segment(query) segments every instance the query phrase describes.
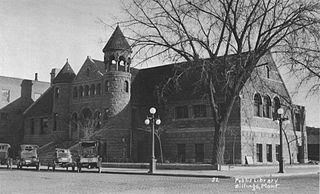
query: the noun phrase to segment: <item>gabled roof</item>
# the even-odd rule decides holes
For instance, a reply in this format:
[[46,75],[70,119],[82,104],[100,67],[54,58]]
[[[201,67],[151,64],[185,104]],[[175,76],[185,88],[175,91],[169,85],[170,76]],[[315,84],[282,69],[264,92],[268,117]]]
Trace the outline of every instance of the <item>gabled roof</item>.
[[66,63],[60,71],[56,77],[53,81],[53,83],[71,83],[75,77],[76,76],[73,70],[68,62],[68,60]]
[[131,52],[132,52],[131,47],[128,43],[119,26],[117,26],[115,30],[111,36],[107,43],[103,49],[103,52],[109,51],[120,50],[127,50]]
[[99,60],[93,59],[92,60],[95,64],[101,73],[104,74],[105,72],[105,66],[104,62]]
[[[92,59],[90,56],[87,56],[86,60],[84,62],[79,71],[73,80],[73,82],[82,82],[90,80],[96,80],[97,78],[101,78],[104,74],[105,72],[104,67],[104,63],[100,61]],[[89,76],[87,73],[88,69],[89,71]]]
[[53,107],[53,87],[49,87],[44,93],[23,112],[24,116],[28,117],[37,116],[42,116],[51,115]]

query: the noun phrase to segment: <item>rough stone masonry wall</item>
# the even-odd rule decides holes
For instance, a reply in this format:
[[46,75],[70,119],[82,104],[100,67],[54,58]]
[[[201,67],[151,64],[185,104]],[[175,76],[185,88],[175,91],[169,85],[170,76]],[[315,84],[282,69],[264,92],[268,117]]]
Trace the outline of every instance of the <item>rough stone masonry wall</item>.
[[[130,82],[131,74],[126,72],[115,71],[113,72],[107,72],[104,78],[87,80],[81,82],[81,76],[79,80],[73,83],[73,87],[77,87],[87,85],[91,86],[91,84],[101,84],[101,94],[92,96],[84,96],[71,99],[70,111],[69,116],[76,112],[79,118],[81,118],[82,111],[86,108],[90,110],[93,117],[96,111],[101,113],[101,120],[102,126],[94,132],[96,134],[90,138],[102,141],[106,144],[106,149],[103,154],[107,156],[107,161],[120,162],[128,161],[129,155],[130,141],[131,119],[130,91],[130,87],[128,92],[125,91],[125,81],[128,81],[130,86]],[[107,91],[105,85],[106,81],[109,81],[110,85]],[[78,138],[76,132],[71,136],[74,138]]]
[[[262,59],[262,63],[267,61],[270,68],[270,77],[267,79],[265,72],[265,67],[263,66],[257,69],[257,72],[254,72],[252,78],[246,84],[240,95],[241,97],[241,163],[245,165],[245,157],[248,156],[253,158],[253,162],[257,164],[277,163],[276,156],[276,145],[279,145],[279,124],[271,118],[260,117],[254,116],[254,94],[258,92],[261,96],[268,95],[273,103],[274,97],[278,97],[285,111],[285,115],[291,120],[291,114],[289,109],[285,105],[287,104],[285,99],[290,100],[289,95],[272,59],[270,56],[267,56]],[[282,124],[288,136],[289,141],[291,141],[290,146],[291,153],[293,157],[293,161],[297,161],[297,147],[294,141],[295,135],[294,137],[292,122],[289,124]],[[289,163],[289,157],[287,143],[283,134],[283,153],[285,162]],[[267,152],[266,147],[267,143],[272,145],[272,162],[267,162],[266,155]],[[257,162],[257,144],[262,144],[262,163]]]
[[[162,121],[160,128],[162,128],[161,137],[164,159],[165,161],[174,162],[178,162],[177,144],[185,144],[186,156],[186,163],[196,163],[195,144],[204,144],[204,163],[211,163],[213,151],[214,133],[214,129],[212,119],[212,115],[209,104],[200,100],[194,100],[171,102],[163,110],[159,110]],[[229,126],[226,134],[225,163],[240,163],[241,159],[240,157],[241,149],[240,143],[241,141],[240,134],[239,101],[237,101],[232,111],[229,121]],[[207,117],[201,118],[194,118],[192,115],[192,106],[197,104],[206,104]],[[175,107],[183,105],[188,106],[190,117],[185,119],[175,119],[174,112]]]

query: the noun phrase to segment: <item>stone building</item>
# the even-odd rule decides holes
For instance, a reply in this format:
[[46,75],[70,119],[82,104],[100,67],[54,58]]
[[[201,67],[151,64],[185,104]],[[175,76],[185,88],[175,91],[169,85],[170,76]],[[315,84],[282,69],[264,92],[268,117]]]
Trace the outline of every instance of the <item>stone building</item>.
[[[143,69],[136,69],[131,67],[131,48],[118,26],[103,49],[104,57],[103,61],[87,58],[77,74],[75,74],[67,60],[60,72],[52,71],[51,78],[51,85],[47,91],[23,113],[24,117],[24,142],[37,144],[44,147],[51,145],[63,145],[70,148],[82,139],[94,139],[100,142],[99,151],[104,161],[112,161],[123,162],[127,161],[140,162],[149,162],[150,150],[150,127],[145,126],[144,122],[150,107],[156,107],[158,111],[156,115],[161,117],[162,123],[160,127],[156,129],[157,135],[155,146],[158,160],[162,159],[167,162],[196,163],[210,163],[212,158],[214,129],[208,100],[193,90],[192,79],[199,76],[195,73],[193,78],[183,81],[181,90],[171,92],[167,97],[166,101],[159,99],[159,88],[183,63]],[[235,103],[228,126],[226,140],[225,163],[243,164],[248,163],[265,164],[276,163],[279,151],[279,132],[278,125],[272,118],[273,113],[281,106],[286,110],[285,115],[295,120],[299,125],[299,130],[291,123],[283,127],[288,141],[296,143],[284,143],[284,155],[285,161],[303,162],[306,157],[306,142],[296,140],[305,138],[304,111],[302,107],[291,108],[285,105],[292,101],[272,58],[271,54],[267,54],[260,61],[261,66],[254,73],[241,92]],[[300,114],[299,120],[294,118]]]
[[37,74],[35,74],[35,80],[30,80],[8,77],[0,76],[0,87],[1,91],[0,108],[0,142],[5,143],[10,143],[16,151],[16,147],[12,145],[16,145],[21,144],[23,137],[23,117],[22,113],[35,101],[41,96],[44,91],[46,91],[49,86],[49,83],[40,81],[39,82],[37,78]]

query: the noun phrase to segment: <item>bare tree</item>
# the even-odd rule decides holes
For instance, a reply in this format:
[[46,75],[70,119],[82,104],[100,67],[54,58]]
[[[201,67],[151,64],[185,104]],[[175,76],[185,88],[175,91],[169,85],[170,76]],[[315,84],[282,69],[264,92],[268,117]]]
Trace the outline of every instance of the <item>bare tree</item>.
[[[225,134],[230,114],[235,101],[243,87],[256,67],[258,67],[260,58],[270,51],[282,52],[291,48],[297,48],[291,50],[293,54],[300,51],[296,40],[305,33],[313,37],[319,37],[319,2],[310,0],[301,1],[297,0],[205,0],[201,1],[193,0],[132,0],[132,4],[127,4],[125,11],[129,18],[121,23],[130,30],[128,38],[132,41],[135,52],[134,56],[142,63],[157,57],[166,62],[184,62],[180,69],[176,71],[175,75],[169,78],[166,86],[173,82],[175,86],[179,86],[179,80],[191,72],[199,72],[199,78],[196,82],[198,87],[209,100],[211,106],[214,124],[214,142],[213,165],[224,164]],[[297,61],[291,60],[293,66],[306,59],[302,58]],[[162,90],[161,94],[165,94],[166,90]],[[287,58],[290,55],[282,55]],[[306,49],[307,54],[311,51]]]
[[286,49],[281,50],[277,51],[284,57],[280,57],[281,65],[286,67],[291,75],[295,76],[298,80],[298,83],[296,87],[297,92],[300,88],[308,89],[307,95],[320,95],[320,38],[319,33],[317,27],[308,31],[302,30],[299,35],[293,35],[287,38],[290,40],[290,44],[285,45]]

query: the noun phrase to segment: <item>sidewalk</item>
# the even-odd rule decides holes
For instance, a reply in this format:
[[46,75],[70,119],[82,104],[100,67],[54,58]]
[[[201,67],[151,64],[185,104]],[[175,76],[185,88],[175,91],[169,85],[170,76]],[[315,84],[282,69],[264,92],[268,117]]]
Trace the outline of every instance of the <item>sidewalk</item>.
[[[250,167],[245,166],[230,168],[230,170],[224,170],[220,171],[214,170],[169,170],[157,169],[153,175],[164,176],[177,176],[190,177],[213,178],[249,178],[270,177],[274,177],[295,176],[300,175],[319,174],[320,170],[319,165],[299,165],[295,166],[286,166],[283,173],[278,173],[278,166],[258,166]],[[123,174],[131,174],[152,175],[148,173],[148,169],[134,168],[103,168],[102,172],[106,173]]]

